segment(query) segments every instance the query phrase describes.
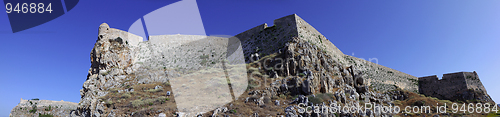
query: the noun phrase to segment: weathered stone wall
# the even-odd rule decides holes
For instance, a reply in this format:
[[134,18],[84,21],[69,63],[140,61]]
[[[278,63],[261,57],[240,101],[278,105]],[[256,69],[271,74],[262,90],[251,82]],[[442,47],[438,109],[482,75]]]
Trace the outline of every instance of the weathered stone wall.
[[479,79],[479,77],[475,71],[473,72],[464,72],[464,74],[465,80],[467,84],[467,88],[469,89],[473,89],[473,90],[482,92],[487,93],[485,88],[482,83]]
[[436,97],[442,99],[452,99],[456,92],[459,92],[467,90],[467,86],[462,72],[460,72],[456,73],[444,74],[442,79],[440,80],[439,81],[436,75],[432,76],[425,77],[419,78],[419,92],[428,96]]
[[435,90],[431,90],[433,89],[437,89],[439,85],[430,85],[433,84],[437,84],[439,82],[439,78],[435,75],[431,76],[421,77],[418,79],[419,83],[419,93],[429,95],[427,96],[434,94],[435,94]]
[[331,53],[333,55],[343,55],[343,53],[331,42],[324,36],[312,26],[308,23],[298,16],[294,14],[295,20],[296,23],[298,28],[297,29],[298,35],[299,37],[304,39],[313,44],[317,45],[324,50]]
[[[386,91],[393,90],[399,88],[410,91],[414,92],[418,92],[418,82],[417,77],[386,67],[366,60],[354,57],[348,55],[344,55],[344,61],[340,62],[351,66],[355,66],[359,72],[361,72],[363,77],[367,79],[368,85],[373,89],[377,91]],[[341,60],[343,59],[338,59]]]
[[143,41],[143,38],[134,34],[128,32],[113,28],[110,28],[108,24],[106,23],[104,23],[100,25],[98,34],[100,39],[114,39],[118,37],[124,39],[123,42],[131,46],[136,46],[138,43]]
[[485,101],[492,101],[490,97],[488,96],[486,91],[475,71],[473,72],[461,72],[444,74],[440,81],[436,75],[423,77],[419,77],[419,92],[425,95],[435,97],[442,99],[451,100],[471,100],[473,99]]
[[290,15],[285,17],[275,20],[273,26],[268,27],[267,24],[263,24],[246,31],[235,36],[236,38],[240,39],[247,62],[250,62],[250,55],[257,52],[261,54],[260,56],[264,56],[269,54],[278,52],[284,48],[285,43],[289,42],[292,38],[297,36],[296,24],[295,19],[295,15]]

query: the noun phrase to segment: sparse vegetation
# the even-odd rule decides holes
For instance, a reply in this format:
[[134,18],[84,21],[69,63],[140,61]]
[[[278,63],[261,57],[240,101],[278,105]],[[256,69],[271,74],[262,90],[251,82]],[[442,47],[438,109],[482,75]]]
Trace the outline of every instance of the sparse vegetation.
[[160,88],[158,89],[151,89],[145,90],[148,92],[154,93],[157,92],[162,91],[164,90]]
[[131,96],[131,94],[129,93],[123,93],[122,96],[122,98],[130,98]]
[[51,111],[52,109],[51,105],[49,105],[46,109],[45,107],[45,111]]
[[321,94],[317,94],[313,97],[314,96],[310,96],[308,97],[309,101],[310,101],[315,104],[317,104],[328,101],[329,100],[333,100],[334,98],[333,99],[333,94],[329,93],[319,93]]
[[28,111],[31,113],[35,113],[37,110],[37,106],[35,105],[33,105],[31,110]]
[[166,97],[162,96],[163,97],[160,97],[152,99],[139,99],[132,101],[133,108],[134,107],[139,107],[144,105],[148,105],[150,106],[155,104],[155,102],[163,102],[161,101],[166,100]]
[[53,115],[49,114],[43,114],[39,113],[39,117],[53,117]]
[[301,77],[304,77],[306,75],[303,73],[299,73],[300,78]]

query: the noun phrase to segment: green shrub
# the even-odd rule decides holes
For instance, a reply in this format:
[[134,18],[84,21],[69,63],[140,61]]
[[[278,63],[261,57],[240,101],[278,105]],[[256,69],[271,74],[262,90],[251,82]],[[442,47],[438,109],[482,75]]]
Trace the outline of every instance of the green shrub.
[[52,108],[50,104],[48,107],[48,108],[45,109],[45,111],[50,111]]
[[137,99],[137,100],[132,101],[132,106],[134,107],[138,107],[143,105],[144,103],[141,99]]
[[254,71],[258,71],[258,68],[250,67],[249,66],[248,70],[250,73]]
[[113,101],[111,100],[107,101],[105,101],[105,104],[108,105],[112,105],[113,103]]
[[260,72],[256,71],[254,71],[253,73],[252,71],[252,76],[257,76],[262,77],[262,74]]
[[209,57],[209,55],[200,55],[199,58],[202,59],[208,59]]
[[299,73],[300,78],[301,77],[304,77],[306,75],[303,73]]
[[147,99],[143,101],[145,102],[145,104],[153,105],[153,103],[157,100],[155,99]]
[[47,114],[43,114],[39,113],[39,117],[53,117],[53,115]]
[[280,94],[279,97],[281,98],[285,98],[287,97],[283,94]]
[[131,96],[131,94],[127,93],[123,93],[122,96],[122,98],[130,98]]
[[119,37],[115,39],[115,41],[121,44],[123,43],[123,39],[120,37]]
[[310,101],[313,103],[318,104],[322,102],[329,101],[327,100],[332,100],[333,98],[333,94],[328,93],[324,93],[322,94],[316,94],[315,97],[309,96],[308,100],[309,98],[309,102]]
[[34,105],[32,110],[29,110],[30,113],[35,113],[37,111],[37,107],[38,106]]
[[205,65],[208,61],[205,59],[203,59],[200,63],[201,65]]

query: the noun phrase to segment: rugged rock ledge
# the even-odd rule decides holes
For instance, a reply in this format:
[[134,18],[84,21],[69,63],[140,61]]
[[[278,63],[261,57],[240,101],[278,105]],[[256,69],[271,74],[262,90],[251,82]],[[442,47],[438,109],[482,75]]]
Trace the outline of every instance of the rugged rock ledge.
[[40,100],[36,99],[27,100],[21,99],[20,103],[15,107],[12,110],[9,116],[12,117],[32,117],[42,115],[50,115],[64,117],[70,116],[70,113],[75,111],[78,105],[77,103],[61,101]]

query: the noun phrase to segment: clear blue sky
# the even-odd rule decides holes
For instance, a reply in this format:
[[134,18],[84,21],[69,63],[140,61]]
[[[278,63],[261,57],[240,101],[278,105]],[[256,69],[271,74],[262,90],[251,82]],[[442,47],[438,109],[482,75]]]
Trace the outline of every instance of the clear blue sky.
[[[346,54],[362,58],[377,58],[380,64],[418,77],[430,75],[436,75],[440,76],[445,73],[461,71],[476,71],[488,92],[496,102],[500,102],[500,79],[498,74],[500,69],[500,0],[473,1],[469,0],[331,0],[308,2],[273,0],[223,0],[211,1],[205,0],[197,2],[207,35],[234,35],[263,23],[272,24],[272,20],[291,14],[297,14],[313,26],[324,35]],[[97,38],[97,30],[99,25],[104,22],[115,28],[122,29],[128,29],[133,22],[142,16],[156,9],[174,2],[166,0],[82,0],[74,9],[62,16],[45,24],[15,34],[11,32],[9,21],[5,12],[0,12],[0,95],[0,116],[8,116],[11,109],[19,103],[20,98],[28,99],[37,98],[48,100],[62,100],[74,102],[79,102],[80,98],[79,92],[86,78],[90,63],[90,53]]]

